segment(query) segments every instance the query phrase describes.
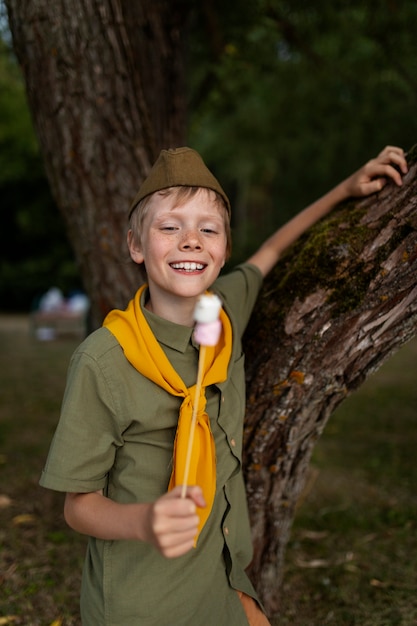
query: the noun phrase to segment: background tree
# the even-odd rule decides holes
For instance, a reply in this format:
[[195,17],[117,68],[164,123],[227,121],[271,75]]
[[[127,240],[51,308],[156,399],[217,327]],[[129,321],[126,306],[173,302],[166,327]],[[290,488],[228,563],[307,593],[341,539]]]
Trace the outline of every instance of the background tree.
[[[207,0],[196,7],[186,0],[130,3],[118,0],[57,2],[6,0],[15,49],[25,77],[28,98],[53,194],[63,215],[86,288],[92,300],[95,325],[111,307],[125,305],[139,281],[130,264],[122,262],[126,208],[160,148],[189,142],[201,149],[210,165],[215,162],[235,205],[235,224],[241,254],[259,242],[247,236],[257,215],[259,238],[276,223],[273,214],[279,206],[282,218],[304,204],[389,142],[405,145],[413,135],[415,87],[412,69],[414,43],[407,33],[417,10],[411,3],[380,2],[369,7],[356,3],[337,8],[330,2],[321,3],[320,10],[291,2],[220,3]],[[283,554],[297,498],[314,443],[334,407],[414,331],[415,225],[410,194],[414,192],[412,172],[404,192],[386,191],[382,205],[376,198],[330,217],[299,244],[269,279],[247,340],[249,408],[245,437],[246,475],[256,551],[252,574],[270,611],[277,610],[278,585]]]
[[[180,14],[178,26],[170,13],[164,20],[174,25],[170,36],[180,38],[177,48],[184,75],[179,97],[188,105],[181,138],[198,148],[221,179],[234,203],[234,262],[246,257],[267,233],[377,152],[387,142],[406,146],[415,133],[416,45],[408,24],[415,22],[417,9],[413,1],[339,4],[325,0],[317,7],[298,2],[256,0],[252,3],[207,1],[196,4],[185,0],[169,4]],[[59,5],[53,10],[40,3],[21,9],[23,20],[18,20],[19,33],[38,13],[47,32],[43,52],[38,38],[31,38],[21,61],[23,66],[44,71],[34,97],[35,118],[42,116],[39,102],[45,92],[51,104],[62,87],[76,89],[79,117],[64,116],[65,107],[71,108],[74,94],[63,92],[57,112],[49,116],[49,126],[42,124],[57,139],[56,122],[80,126],[81,114],[90,131],[82,136],[92,163],[85,163],[85,172],[94,171],[99,194],[108,188],[106,172],[113,168],[112,153],[119,163],[118,172],[123,170],[121,155],[125,156],[135,174],[125,177],[126,190],[117,205],[121,217],[131,193],[129,186],[136,188],[142,173],[130,151],[112,148],[113,142],[142,142],[140,132],[105,117],[104,110],[115,110],[115,102],[124,102],[121,91],[133,80],[130,68],[126,69],[128,81],[107,85],[98,99],[85,100],[85,88],[97,86],[96,73],[90,81],[88,66],[93,60],[92,49],[105,43],[97,39],[98,21],[104,19],[111,30],[114,20],[118,21],[111,39],[124,45],[126,31],[117,38],[117,30],[132,19],[131,11],[146,15],[130,27],[135,33],[130,45],[134,58],[138,47],[159,45],[161,58],[168,53],[169,45],[161,46],[162,31],[152,17],[154,11],[165,11],[161,1],[143,13],[141,6],[117,8],[120,3],[94,4],[73,2],[59,20]],[[0,139],[8,164],[24,162],[11,194],[4,176],[0,181],[3,213],[13,217],[25,211],[24,228],[15,225],[14,232],[39,235],[13,255],[9,236],[1,253],[3,271],[0,281],[0,298],[4,304],[19,295],[19,307],[27,310],[33,295],[55,283],[65,291],[79,286],[61,219],[49,196],[42,199],[28,187],[28,172],[42,171],[38,156],[35,164],[25,157],[33,133],[5,116]],[[132,271],[124,262],[124,247],[111,223],[102,233],[91,233],[82,251],[78,235],[70,235],[86,285],[99,285],[97,266],[94,256],[102,256],[103,265],[122,259],[120,273]],[[164,79],[175,89],[170,63],[155,65],[152,54],[145,51],[145,67],[139,77],[147,100],[141,99],[140,115],[147,106],[152,112],[145,118],[161,130],[150,95]],[[0,90],[0,98],[17,121],[24,104],[16,66],[5,77],[13,85]],[[107,57],[102,53],[95,65],[96,71],[107,77],[115,64],[106,63],[114,52],[108,41]],[[110,135],[106,141],[109,164],[101,168],[95,167],[103,160],[95,138],[99,130]],[[75,186],[77,176],[67,177],[80,160],[79,145],[71,152],[77,157],[65,163],[67,182]],[[107,302],[95,289],[93,303],[97,325]],[[67,220],[75,221],[78,207],[91,205],[88,195],[73,209],[69,207]],[[61,78],[45,91],[41,87],[48,79],[46,70],[54,68],[54,75]],[[129,291],[130,278],[123,277],[119,291]],[[50,229],[55,223],[53,253],[47,261],[52,239]],[[134,86],[129,98],[136,98],[142,91]],[[3,27],[3,41],[8,45],[11,38]],[[59,33],[64,19],[67,38]],[[79,53],[82,45],[88,50],[85,58]],[[42,262],[35,264],[34,260],[42,251]],[[77,20],[85,19],[78,31]],[[7,54],[8,67],[14,63]],[[166,102],[157,96],[154,102]]]
[[[351,3],[340,6],[326,0],[317,7],[305,7],[305,3],[257,0],[243,5],[236,0],[223,4],[216,0],[207,0],[197,5],[186,0],[169,4],[181,15],[176,28],[174,15],[163,18],[175,28],[169,36],[179,37],[177,67],[182,64],[185,77],[178,97],[189,102],[181,139],[197,147],[221,178],[234,204],[234,262],[242,259],[275,227],[378,151],[387,141],[406,146],[417,122],[414,117],[416,46],[408,25],[417,17],[414,2]],[[41,20],[48,32],[43,51],[40,41],[35,52],[32,38],[22,59],[23,67],[54,68],[54,76],[62,76],[46,93],[52,102],[61,87],[77,88],[78,108],[96,121],[82,136],[94,165],[86,163],[85,171],[95,170],[96,187],[107,189],[106,173],[112,166],[112,142],[124,141],[124,126],[106,118],[102,110],[114,109],[125,82],[107,86],[99,98],[85,101],[85,86],[97,86],[97,80],[90,80],[88,67],[94,56],[81,57],[79,42],[89,51],[105,43],[97,40],[98,27],[90,24],[103,18],[111,29],[114,20],[125,29],[133,11],[147,16],[131,26],[134,33],[131,53],[135,56],[138,46],[158,44],[161,58],[168,53],[168,44],[160,45],[161,29],[152,17],[154,11],[165,11],[162,1],[150,9],[112,4],[97,4],[73,3],[59,20],[59,6],[52,11],[41,3],[22,9],[23,22],[49,15],[55,21]],[[11,300],[9,287],[18,284],[19,306],[25,309],[38,289],[49,287],[53,279],[64,291],[78,285],[61,220],[49,197],[37,203],[43,210],[31,205],[40,193],[32,193],[23,172],[43,171],[38,159],[35,165],[26,158],[27,150],[17,155],[14,145],[22,149],[33,134],[28,124],[25,132],[4,116],[2,151],[10,164],[24,160],[12,194],[4,177],[0,181],[3,212],[9,216],[25,211],[24,229],[40,236],[13,255],[10,244],[2,248],[3,267],[0,294],[3,303]],[[90,273],[97,275],[97,262],[91,259],[103,251],[103,265],[108,260],[105,251],[113,248],[115,257],[123,247],[111,222],[103,234],[91,234],[82,252],[74,241],[78,262],[87,285],[100,283]],[[174,90],[170,63],[156,66],[147,50],[140,76],[147,100],[160,83],[155,77],[166,80]],[[5,77],[12,85],[13,99],[8,86],[0,91],[0,99],[18,121],[23,106],[22,93],[15,67]],[[52,114],[42,132],[55,127],[57,119],[80,126],[78,117],[63,118],[65,107],[71,108],[73,95],[62,94],[58,117]],[[142,173],[127,149],[124,153],[137,178],[126,176],[126,191],[117,206],[123,213],[130,183],[135,189]],[[99,128],[108,135],[109,167],[97,168],[102,159],[95,137]],[[41,115],[42,86],[48,80],[45,75],[34,93],[35,119]],[[92,300],[97,324],[106,305],[97,291]],[[113,67],[103,53],[94,68],[106,77]],[[153,105],[142,98],[140,113],[149,106],[152,112],[145,118],[161,130]],[[54,222],[54,256],[47,262],[49,229]],[[67,176],[81,159],[75,145],[74,158],[65,164]],[[66,31],[74,34],[55,45],[64,19]],[[42,250],[44,261],[34,265],[33,258]],[[129,144],[136,131],[131,127],[124,143]],[[120,289],[128,291],[129,278],[123,278]],[[2,20],[3,41],[11,42]],[[119,152],[113,153],[121,171],[123,167]],[[68,209],[67,220],[75,220],[74,209]],[[126,42],[126,37],[113,35],[112,41]],[[130,97],[137,97],[141,90],[134,87]],[[130,273],[131,268],[125,264],[119,271]],[[77,20],[84,18],[84,22],[77,33]],[[346,141],[345,127],[349,128],[350,141]],[[70,81],[70,66],[77,68]],[[79,206],[92,204],[86,197]],[[138,37],[143,25],[145,36]],[[110,46],[108,58],[115,52]],[[76,175],[67,182],[74,184]]]
[[1,199],[0,210],[2,226],[0,233],[0,301],[2,310],[27,311],[37,297],[55,282],[66,292],[80,287],[81,282],[73,262],[73,255],[66,236],[62,218],[57,210],[49,189],[28,109],[20,70],[6,43],[0,39],[0,191]]
[[138,278],[126,260],[125,244],[126,210],[140,182],[146,174],[163,145],[173,146],[184,142],[186,102],[183,83],[182,44],[180,33],[181,5],[162,1],[155,3],[84,2],[32,3],[10,2],[8,6],[15,47],[25,78],[29,103],[55,201],[62,212],[84,283],[92,303],[93,326],[99,325],[105,313],[114,305],[123,307],[138,283]]

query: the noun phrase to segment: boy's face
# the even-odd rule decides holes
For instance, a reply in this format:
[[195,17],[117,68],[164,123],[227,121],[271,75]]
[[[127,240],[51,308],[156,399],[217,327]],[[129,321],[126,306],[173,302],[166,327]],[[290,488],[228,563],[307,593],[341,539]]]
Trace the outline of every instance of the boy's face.
[[214,282],[225,262],[227,241],[223,213],[214,200],[214,193],[202,188],[197,194],[179,206],[175,206],[174,197],[155,194],[152,198],[143,222],[140,243],[135,246],[131,232],[128,238],[130,253],[135,262],[145,264],[152,303],[178,304],[181,298],[197,298]]

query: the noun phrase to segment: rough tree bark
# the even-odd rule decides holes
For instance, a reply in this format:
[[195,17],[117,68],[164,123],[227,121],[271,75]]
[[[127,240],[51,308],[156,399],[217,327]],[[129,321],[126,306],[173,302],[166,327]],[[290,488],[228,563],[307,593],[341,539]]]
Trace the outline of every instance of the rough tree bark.
[[[306,235],[283,260],[267,280],[246,336],[248,407],[245,430],[245,472],[256,554],[250,572],[269,612],[279,611],[279,588],[283,557],[297,500],[302,489],[312,450],[334,408],[393,352],[416,332],[417,302],[416,167],[414,163],[401,190],[390,186],[378,195],[340,208]],[[186,1],[70,0],[7,0],[14,45],[25,76],[29,101],[55,199],[66,220],[70,236],[93,307],[95,325],[111,307],[123,307],[138,285],[138,278],[123,258],[126,208],[161,147],[182,144],[185,136],[184,68],[180,33],[185,20]]]
[[346,203],[307,233],[278,265],[266,282],[248,331],[245,346],[246,357],[248,405],[245,427],[245,475],[251,516],[255,554],[250,573],[270,613],[279,612],[279,590],[284,555],[298,498],[303,488],[312,451],[333,410],[393,353],[417,332],[417,148],[408,154],[410,170],[401,189],[389,184],[381,193],[361,201]]
[[7,5],[15,50],[25,77],[29,104],[44,158],[47,173],[56,202],[63,215],[84,283],[92,303],[92,326],[99,326],[104,316],[113,306],[124,307],[138,285],[139,278],[132,265],[127,262],[125,239],[127,208],[162,147],[183,145],[185,136],[185,109],[183,45],[180,33],[186,19],[183,3],[166,0],[133,2],[118,0],[33,0],[8,0]]

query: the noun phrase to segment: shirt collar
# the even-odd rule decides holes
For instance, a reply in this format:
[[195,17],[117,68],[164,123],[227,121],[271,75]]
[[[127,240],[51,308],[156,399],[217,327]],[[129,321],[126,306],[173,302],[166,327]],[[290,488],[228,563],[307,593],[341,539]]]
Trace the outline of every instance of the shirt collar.
[[144,304],[148,295],[148,290],[145,290],[141,297],[141,308],[146,320],[155,336],[160,343],[179,352],[185,353],[192,337],[193,328],[177,324],[162,318],[145,308]]

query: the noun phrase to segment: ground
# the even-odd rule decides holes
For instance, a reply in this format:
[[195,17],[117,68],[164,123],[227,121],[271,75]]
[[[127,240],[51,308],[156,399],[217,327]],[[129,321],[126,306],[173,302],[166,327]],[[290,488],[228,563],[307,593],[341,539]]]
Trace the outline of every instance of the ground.
[[[299,507],[286,559],[280,619],[273,620],[273,625],[312,626],[417,626],[417,568],[414,561],[417,550],[417,465],[415,461],[417,445],[417,386],[415,382],[417,342],[413,341],[403,348],[353,396],[344,403],[332,417],[314,454],[308,487]],[[62,495],[39,488],[38,481],[59,413],[68,360],[80,338],[68,336],[52,341],[40,341],[30,335],[27,316],[0,316],[0,540],[0,625],[35,626],[79,626],[78,598],[85,539],[67,528],[62,515]]]

